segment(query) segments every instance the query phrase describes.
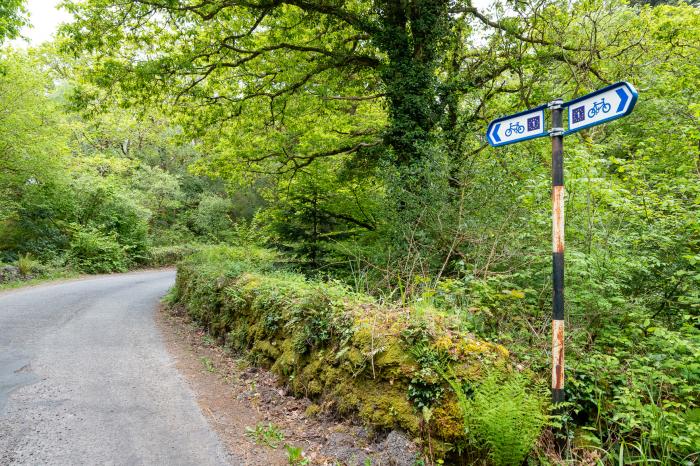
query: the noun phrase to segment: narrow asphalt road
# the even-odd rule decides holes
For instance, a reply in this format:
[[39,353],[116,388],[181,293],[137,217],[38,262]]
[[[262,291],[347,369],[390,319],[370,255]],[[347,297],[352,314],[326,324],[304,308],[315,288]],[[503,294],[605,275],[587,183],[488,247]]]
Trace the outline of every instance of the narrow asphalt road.
[[199,409],[193,394],[176,369],[173,360],[166,350],[153,318],[159,300],[174,283],[174,271],[157,271],[122,274],[40,286],[0,293],[0,465],[222,465],[239,463],[227,455]]

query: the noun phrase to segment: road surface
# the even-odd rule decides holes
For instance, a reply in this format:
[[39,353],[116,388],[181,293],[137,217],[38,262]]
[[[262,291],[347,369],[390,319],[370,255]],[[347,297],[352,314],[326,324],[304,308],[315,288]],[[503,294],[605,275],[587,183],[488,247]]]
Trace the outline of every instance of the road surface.
[[174,362],[166,350],[153,318],[159,300],[173,284],[175,274],[172,270],[113,275],[39,286],[0,293],[0,465],[214,465],[239,464],[226,454],[216,435],[209,427],[185,381],[176,370]]

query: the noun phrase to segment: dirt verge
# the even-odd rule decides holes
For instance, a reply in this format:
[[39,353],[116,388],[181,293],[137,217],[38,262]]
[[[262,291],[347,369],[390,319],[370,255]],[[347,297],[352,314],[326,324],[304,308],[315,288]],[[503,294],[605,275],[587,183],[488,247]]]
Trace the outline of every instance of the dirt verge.
[[[235,455],[243,459],[246,465],[261,466],[296,464],[338,465],[366,465],[413,464],[414,453],[410,460],[401,458],[411,454],[411,446],[399,433],[392,433],[387,436],[373,435],[362,427],[346,421],[338,421],[325,414],[323,408],[306,399],[297,399],[286,394],[285,390],[278,385],[276,376],[266,370],[249,366],[245,359],[233,355],[192,322],[181,309],[171,309],[162,305],[157,313],[156,321],[163,335],[168,349],[175,359],[177,367],[194,391],[201,409],[228,449]],[[303,456],[298,458],[296,463],[290,460],[286,445],[303,449]],[[248,431],[257,429],[259,434],[256,442],[254,433]],[[277,446],[273,449],[266,442]],[[278,433],[285,437],[281,441]]]

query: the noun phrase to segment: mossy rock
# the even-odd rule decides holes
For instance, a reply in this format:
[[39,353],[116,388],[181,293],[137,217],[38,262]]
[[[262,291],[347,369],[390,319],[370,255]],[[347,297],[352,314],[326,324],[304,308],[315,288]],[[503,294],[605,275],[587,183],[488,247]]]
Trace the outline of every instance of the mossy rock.
[[288,338],[279,345],[279,350],[280,352],[271,368],[274,373],[287,378],[294,373],[297,367],[299,357],[294,348],[294,344],[292,339]]
[[249,341],[248,332],[249,328],[247,322],[243,320],[237,320],[232,326],[232,328],[225,337],[226,346],[237,351],[241,351],[249,346]]
[[324,386],[325,391],[331,392],[333,387],[338,384],[348,383],[348,380],[352,378],[352,374],[345,371],[340,368],[333,366],[329,364],[325,364],[322,368],[321,372],[319,376]]
[[357,413],[361,400],[359,396],[356,392],[350,385],[342,384],[338,384],[332,392],[333,403],[334,403],[336,410],[340,415],[345,415]]
[[390,337],[385,340],[384,350],[378,353],[374,359],[374,364],[380,377],[387,380],[393,380],[402,378],[409,379],[411,375],[418,367],[415,361],[402,341],[395,337]]
[[358,411],[361,418],[375,428],[386,430],[392,430],[398,428],[409,432],[415,435],[419,432],[420,419],[412,403],[407,399],[405,386],[397,384],[372,383],[358,384],[354,388],[359,402]]
[[257,340],[253,345],[251,351],[256,354],[261,355],[268,359],[272,361],[276,361],[281,354],[281,350],[274,344],[268,341],[262,340]]
[[347,351],[344,360],[348,362],[353,369],[363,368],[366,364],[367,359],[365,355],[361,351],[355,347],[350,347]]
[[322,408],[318,405],[314,403],[311,403],[306,409],[304,413],[306,417],[307,417],[311,418],[316,417],[322,413]]
[[374,345],[375,336],[373,335],[372,331],[369,327],[362,325],[364,326],[357,327],[351,339],[351,344],[361,352],[367,354],[371,352],[374,349],[372,348],[379,347]]
[[228,328],[228,324],[227,319],[223,317],[218,319],[217,318],[213,318],[209,325],[209,333],[216,337],[221,337],[226,335]]
[[443,397],[438,405],[433,408],[433,420],[430,425],[435,437],[440,438],[450,443],[458,442],[465,438],[465,430],[462,412],[460,407],[454,395]]
[[323,390],[323,385],[317,379],[312,379],[308,381],[305,387],[305,394],[307,397],[311,397],[315,398],[322,394]]
[[393,338],[387,341],[383,346],[385,349],[378,353],[375,359],[375,366],[382,368],[387,367],[397,367],[405,364],[412,359],[408,353],[406,348],[400,340]]

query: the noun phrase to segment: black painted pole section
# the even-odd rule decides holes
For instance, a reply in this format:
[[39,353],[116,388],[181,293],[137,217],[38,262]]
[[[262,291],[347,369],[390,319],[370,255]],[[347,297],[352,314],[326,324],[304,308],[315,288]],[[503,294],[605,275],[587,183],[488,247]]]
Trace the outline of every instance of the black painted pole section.
[[552,127],[550,134],[552,141],[552,235],[553,249],[553,304],[552,327],[552,400],[555,405],[565,400],[564,384],[564,184],[563,161],[563,117],[562,100],[556,100],[549,104],[552,111]]

